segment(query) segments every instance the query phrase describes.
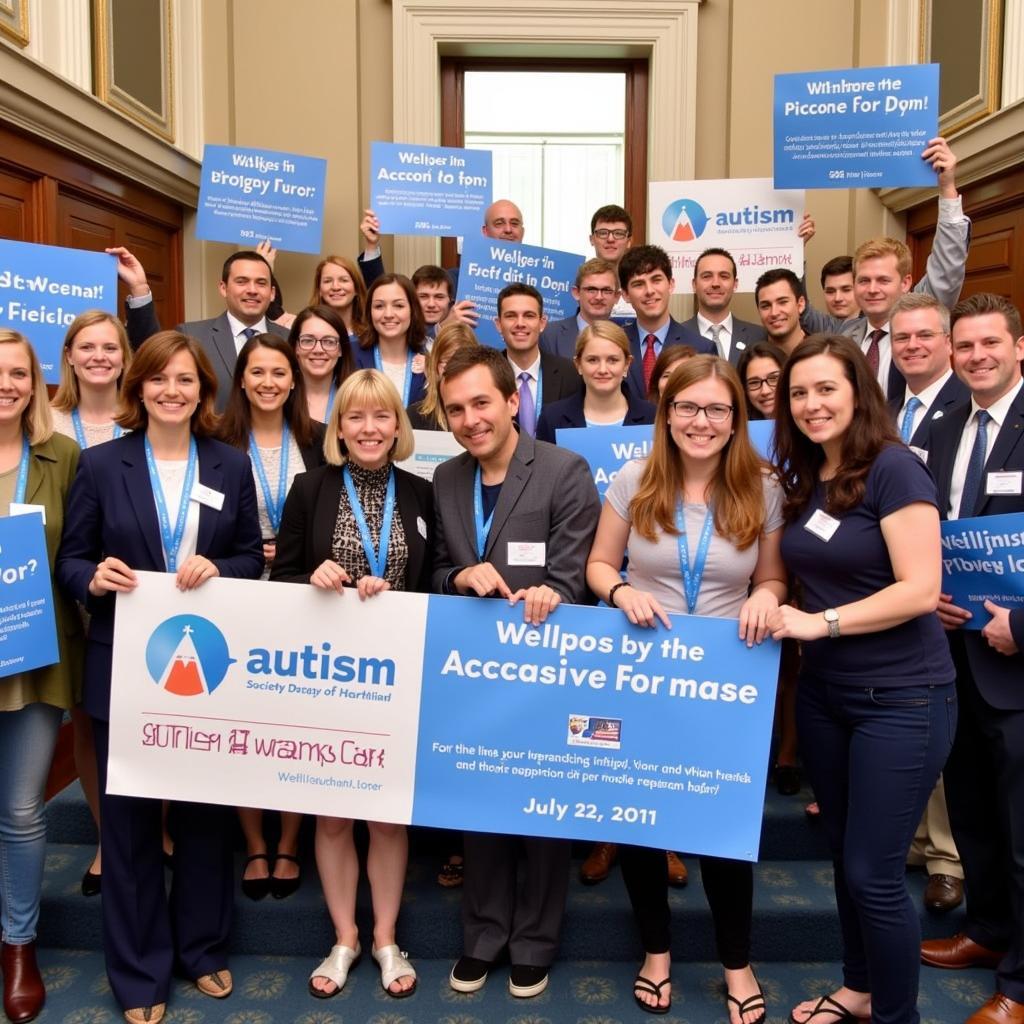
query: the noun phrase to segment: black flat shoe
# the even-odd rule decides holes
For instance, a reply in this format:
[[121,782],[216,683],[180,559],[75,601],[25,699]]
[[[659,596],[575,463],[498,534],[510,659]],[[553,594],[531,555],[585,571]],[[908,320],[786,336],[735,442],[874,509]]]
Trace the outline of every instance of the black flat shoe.
[[94,896],[101,893],[101,883],[102,877],[101,873],[96,873],[92,872],[90,867],[83,875],[81,881],[81,892],[83,896],[88,897]]
[[246,858],[241,885],[242,893],[253,901],[259,901],[266,897],[271,890],[271,880],[269,876],[261,878],[249,879],[244,878],[244,870],[251,863],[258,860],[266,861],[269,868],[270,858],[266,853],[252,855]]
[[[301,865],[300,872],[293,878],[279,878],[272,874],[269,880],[269,888],[272,895],[275,899],[283,899],[293,894],[301,886]],[[278,860],[288,861],[300,865],[298,858],[292,855],[278,853],[275,857],[275,867]]]
[[773,772],[776,789],[779,794],[785,796],[795,795],[800,792],[802,778],[800,766],[794,765],[788,765],[776,764]]

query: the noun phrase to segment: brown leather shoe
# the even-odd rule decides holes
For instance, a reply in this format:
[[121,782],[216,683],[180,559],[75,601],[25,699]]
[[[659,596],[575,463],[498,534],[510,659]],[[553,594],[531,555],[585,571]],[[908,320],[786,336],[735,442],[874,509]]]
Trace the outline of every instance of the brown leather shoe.
[[976,943],[964,933],[957,933],[949,939],[928,940],[922,943],[921,952],[921,962],[927,965],[947,969],[960,969],[978,966],[995,969],[1004,956],[1003,952],[991,950]]
[[959,906],[963,900],[963,883],[962,879],[945,874],[935,874],[929,876],[924,895],[924,902],[927,909],[937,912],[947,912]]
[[669,885],[679,888],[686,886],[688,881],[688,871],[685,865],[676,853],[671,851],[666,851]]
[[1024,1004],[1010,999],[1001,993],[997,992],[981,1007],[968,1018],[966,1024],[1024,1024]]
[[580,871],[580,878],[583,883],[589,885],[596,884],[606,879],[616,858],[617,848],[616,844],[606,843],[597,843],[581,866]]
[[2,943],[3,996],[4,1012],[13,1024],[24,1024],[35,1019],[40,1012],[45,1001],[45,989],[36,961],[36,942],[17,945]]

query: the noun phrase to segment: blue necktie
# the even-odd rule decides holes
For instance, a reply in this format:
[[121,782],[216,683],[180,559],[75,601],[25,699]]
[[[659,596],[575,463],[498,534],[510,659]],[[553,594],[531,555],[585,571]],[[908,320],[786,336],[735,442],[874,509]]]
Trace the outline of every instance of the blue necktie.
[[971,452],[965,477],[959,510],[958,518],[969,518],[973,515],[980,489],[985,467],[987,447],[987,424],[991,417],[987,411],[979,409],[976,415],[977,433]]
[[255,336],[260,333],[257,328],[253,327],[247,327],[243,329],[242,333],[247,341],[252,339]]
[[535,418],[535,403],[530,388],[531,375],[524,371],[517,376],[520,382],[519,393],[520,404],[519,409],[519,421],[521,429],[528,433],[531,437],[535,436],[536,425]]
[[915,396],[907,402],[901,422],[900,429],[901,437],[904,443],[909,445],[913,432],[914,417],[917,410],[923,406],[923,402]]

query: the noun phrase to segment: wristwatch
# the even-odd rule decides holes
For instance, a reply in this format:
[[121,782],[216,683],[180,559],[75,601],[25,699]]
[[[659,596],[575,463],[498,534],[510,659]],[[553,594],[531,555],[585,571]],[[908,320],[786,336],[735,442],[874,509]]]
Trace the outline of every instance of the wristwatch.
[[828,637],[834,639],[840,637],[839,614],[837,610],[833,608],[829,608],[823,612],[823,616],[826,622],[828,631]]

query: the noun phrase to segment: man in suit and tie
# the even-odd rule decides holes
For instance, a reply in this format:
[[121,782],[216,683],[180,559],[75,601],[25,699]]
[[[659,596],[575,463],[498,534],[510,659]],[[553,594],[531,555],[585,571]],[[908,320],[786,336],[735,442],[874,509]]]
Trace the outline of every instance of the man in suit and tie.
[[738,284],[737,268],[734,259],[728,251],[722,248],[712,247],[703,251],[695,263],[692,285],[697,307],[695,316],[684,322],[684,326],[712,342],[717,353],[735,366],[745,348],[765,338],[764,327],[733,317],[729,308]]
[[532,437],[536,435],[536,425],[543,406],[574,395],[583,389],[582,379],[570,361],[540,349],[540,337],[548,321],[543,313],[543,298],[532,285],[516,282],[505,287],[499,294],[497,302],[498,315],[494,322],[506,345],[505,353],[513,371],[518,391],[520,429]]
[[[583,603],[588,599],[584,569],[600,513],[600,504],[589,468],[578,455],[515,431],[514,419],[519,409],[519,396],[511,363],[497,350],[485,346],[458,349],[447,363],[440,388],[448,425],[466,452],[438,467],[434,480],[436,526],[433,589],[441,593],[500,598],[523,604],[525,621],[539,626],[562,602]],[[556,958],[568,884],[570,844],[567,840],[466,833],[463,904],[464,953],[451,971],[450,986],[461,993],[482,988],[493,965],[507,948],[511,966],[508,991],[520,999],[538,995],[547,987],[549,967]],[[517,881],[517,849],[525,847],[525,871]]]
[[783,350],[788,357],[806,335],[800,321],[806,302],[801,281],[792,271],[786,268],[773,268],[760,276],[755,285],[755,302],[766,334],[769,340]]
[[[968,1019],[968,1024],[1021,1024],[1024,1020],[1024,607],[1006,608],[986,600],[980,629],[964,629],[972,615],[942,594],[937,612],[947,630],[956,669],[959,716],[954,744],[944,774],[951,823],[964,868],[967,917],[965,931],[949,939],[925,941],[921,961],[934,966],[955,969],[973,966],[995,967],[997,992]],[[1003,297],[980,292],[957,305],[951,313],[954,370],[970,391],[970,400],[931,424],[929,464],[936,481],[940,512],[945,519],[1024,513],[1024,385],[1020,364],[1024,356],[1024,330],[1018,310]]]
[[541,335],[540,344],[542,350],[569,360],[575,359],[576,338],[585,327],[598,321],[610,319],[620,293],[615,265],[603,259],[597,258],[584,262],[578,269],[575,282],[571,292],[579,307],[575,315],[548,324]]
[[698,354],[715,354],[715,349],[711,342],[672,318],[669,312],[669,301],[673,292],[673,279],[671,263],[666,252],[658,246],[648,245],[631,248],[625,253],[619,265],[619,284],[636,312],[636,322],[625,327],[633,358],[627,377],[627,385],[636,398],[647,397],[654,365],[664,347],[674,345],[689,345]]

